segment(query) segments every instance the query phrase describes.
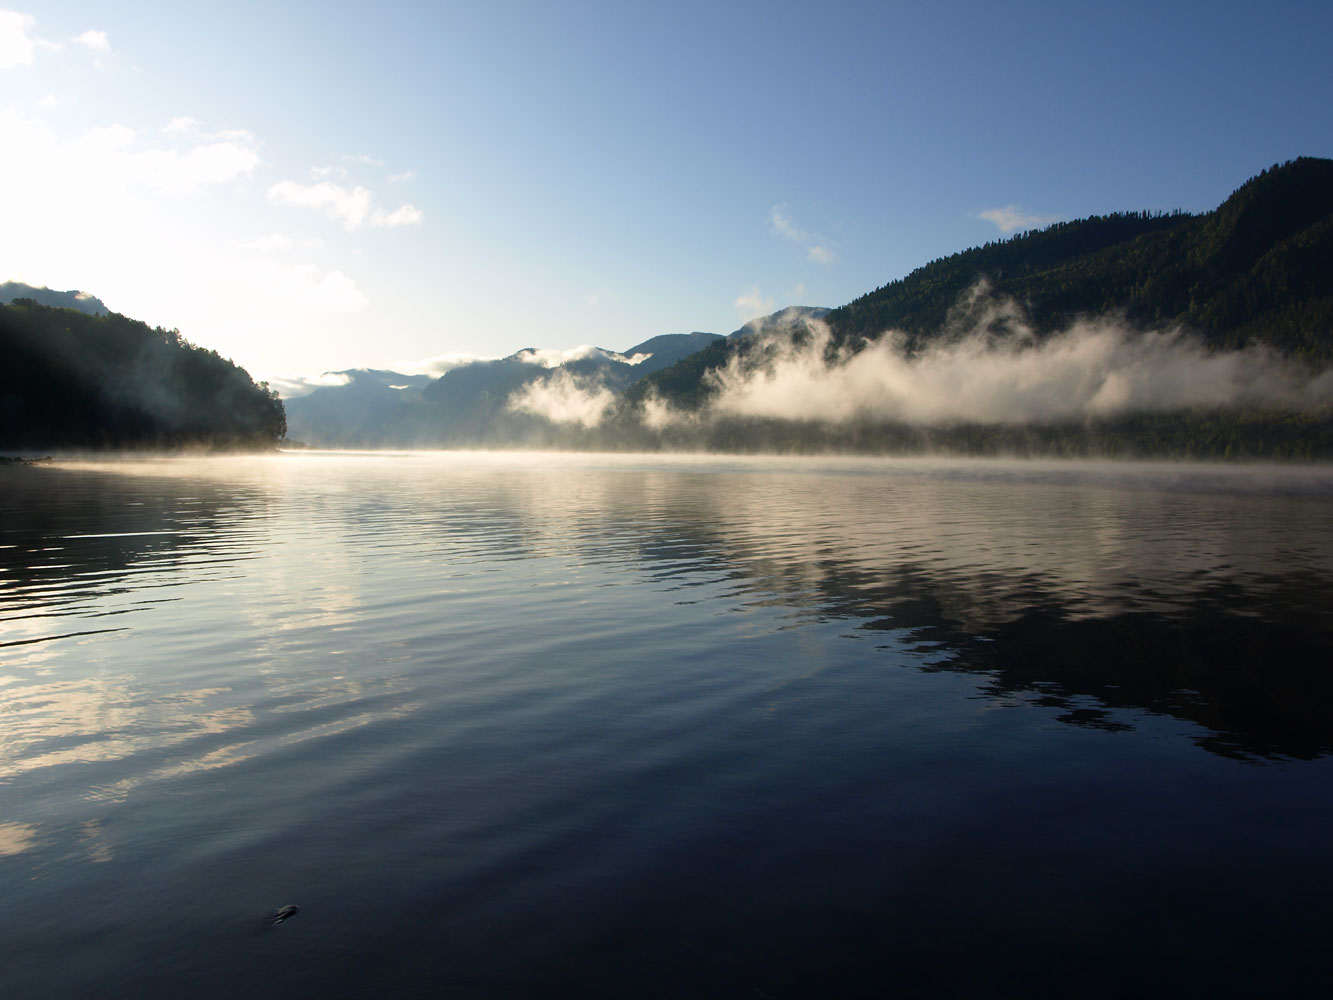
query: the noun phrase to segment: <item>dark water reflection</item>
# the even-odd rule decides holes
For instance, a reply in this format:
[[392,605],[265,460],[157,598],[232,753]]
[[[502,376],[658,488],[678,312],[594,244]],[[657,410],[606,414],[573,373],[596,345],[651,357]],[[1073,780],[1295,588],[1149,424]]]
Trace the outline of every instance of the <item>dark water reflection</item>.
[[[1243,994],[1321,990],[1333,878],[1322,847],[1332,820],[1333,473],[1319,470],[578,457],[311,456],[0,469],[0,918],[12,932],[0,951],[0,995],[766,996]],[[276,928],[265,915],[288,902],[302,912]]]

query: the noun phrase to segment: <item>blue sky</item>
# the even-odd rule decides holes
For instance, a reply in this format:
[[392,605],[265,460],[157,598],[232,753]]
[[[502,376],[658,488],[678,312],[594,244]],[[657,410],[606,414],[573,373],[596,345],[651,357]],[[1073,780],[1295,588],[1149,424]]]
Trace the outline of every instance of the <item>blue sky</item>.
[[525,346],[624,348],[659,333],[733,330],[749,317],[789,304],[838,306],[933,259],[1031,225],[1120,209],[1209,210],[1264,166],[1300,155],[1333,156],[1333,3],[1038,4],[522,3],[79,3],[14,1],[0,16],[0,190],[4,194],[0,278],[93,292],[119,312],[172,328],[274,381],[356,366],[436,369],[449,357],[498,357]]

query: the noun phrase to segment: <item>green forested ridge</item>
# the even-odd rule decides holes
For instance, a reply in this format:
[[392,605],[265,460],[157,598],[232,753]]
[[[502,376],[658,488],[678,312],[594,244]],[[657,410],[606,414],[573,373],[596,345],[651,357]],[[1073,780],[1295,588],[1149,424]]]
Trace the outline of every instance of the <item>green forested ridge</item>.
[[1333,362],[1330,311],[1333,306],[1333,160],[1303,158],[1268,169],[1239,188],[1217,210],[1202,215],[1123,213],[1063,223],[940,259],[831,313],[828,321],[839,339],[875,338],[893,328],[922,339],[943,328],[949,308],[977,279],[987,278],[995,294],[1022,303],[1037,333],[1052,333],[1080,316],[1122,311],[1130,322],[1145,327],[1183,326],[1198,333],[1213,348],[1237,348],[1259,340],[1315,364]]
[[285,435],[285,412],[277,394],[216,352],[189,344],[177,331],[154,328],[118,314],[94,315],[72,309],[42,306],[30,299],[19,299],[0,307],[0,446],[7,449],[189,447],[222,448],[271,446]]

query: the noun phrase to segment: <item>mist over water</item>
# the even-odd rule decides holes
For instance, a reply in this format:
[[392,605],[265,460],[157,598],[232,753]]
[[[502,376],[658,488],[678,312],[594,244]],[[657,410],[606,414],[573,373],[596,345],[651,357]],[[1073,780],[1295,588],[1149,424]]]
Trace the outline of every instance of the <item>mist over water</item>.
[[930,343],[914,355],[907,355],[904,335],[892,334],[856,349],[829,350],[832,338],[827,326],[815,323],[801,341],[771,338],[759,348],[765,360],[757,369],[737,358],[709,375],[718,393],[711,406],[718,414],[841,422],[868,419],[930,425],[943,423],[1016,424],[1113,417],[1134,413],[1255,406],[1296,410],[1324,408],[1333,403],[1333,373],[1309,373],[1262,346],[1227,352],[1210,352],[1202,342],[1179,331],[1140,333],[1110,319],[1079,322],[1070,328],[1040,341],[1022,326],[997,335],[979,329]]
[[[845,424],[864,421],[926,426],[957,424],[1002,425],[1041,424],[1202,409],[1257,408],[1304,412],[1333,409],[1333,371],[1314,371],[1260,344],[1233,351],[1213,351],[1198,337],[1180,329],[1143,331],[1117,316],[1086,317],[1053,334],[1039,337],[1016,302],[994,296],[983,280],[956,303],[944,328],[915,344],[904,332],[887,331],[876,340],[839,345],[825,322],[807,317],[754,331],[752,348],[731,355],[726,365],[705,373],[710,399],[702,412],[676,409],[669,401],[649,396],[639,417],[650,428],[703,424],[719,417],[743,417]],[[542,382],[529,384],[511,398],[509,408],[560,423],[594,427],[607,415],[615,397],[599,381],[558,372]]]
[[[414,996],[884,996],[886,983],[918,995],[1122,995],[1126,992],[1308,991],[1321,981],[1329,879],[1321,835],[1333,819],[1333,725],[1324,709],[1333,695],[1333,474],[1320,468],[422,453],[74,464],[0,468],[0,875],[3,994],[189,996],[379,993]],[[266,922],[285,903],[302,909],[279,927]]]

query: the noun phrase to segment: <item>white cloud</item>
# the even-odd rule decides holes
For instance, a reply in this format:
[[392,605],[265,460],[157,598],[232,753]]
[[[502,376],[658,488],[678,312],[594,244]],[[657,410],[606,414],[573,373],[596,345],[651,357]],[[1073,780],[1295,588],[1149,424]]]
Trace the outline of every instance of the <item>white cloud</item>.
[[105,53],[110,51],[108,36],[104,31],[89,29],[73,39],[75,43],[81,45],[94,52]]
[[516,354],[517,359],[526,363],[548,368],[555,368],[567,362],[597,357],[626,361],[625,356],[590,345],[582,345],[566,350],[544,348],[540,349],[524,349]]
[[347,231],[355,231],[367,225],[380,228],[391,228],[408,225],[419,225],[423,219],[423,213],[412,205],[405,204],[390,212],[376,205],[371,191],[359,185],[350,189],[324,179],[314,184],[302,184],[292,181],[283,181],[273,185],[268,192],[268,200],[275,205],[301,207],[315,210],[341,223]]
[[173,133],[193,131],[197,129],[199,125],[198,119],[188,116],[180,116],[171,119],[161,130],[166,133]]
[[34,62],[37,49],[59,50],[62,45],[29,34],[36,21],[32,16],[8,10],[0,10],[0,69],[31,66]]
[[614,392],[596,380],[578,377],[566,371],[559,371],[549,377],[528,383],[510,397],[508,408],[513,411],[531,413],[557,423],[576,424],[586,427],[593,427],[599,424],[616,397]]
[[276,205],[303,207],[316,210],[342,223],[348,231],[359,229],[367,220],[371,211],[372,194],[369,190],[359,186],[349,190],[328,180],[306,185],[291,181],[282,181],[269,188],[267,200]]
[[411,225],[420,225],[423,220],[424,216],[421,210],[410,204],[404,204],[390,213],[379,209],[372,211],[370,221],[372,226],[388,228]]
[[1022,229],[1038,228],[1059,221],[1061,217],[1057,215],[1041,215],[1022,211],[1019,206],[1011,204],[1000,208],[991,209],[979,213],[978,218],[991,222],[1006,234]]
[[392,183],[399,183],[409,181],[416,177],[418,171],[410,169],[399,173],[388,175],[387,180]]
[[135,154],[145,182],[168,194],[190,194],[204,186],[225,184],[252,173],[261,161],[256,150],[235,142],[221,142],[195,146],[185,152],[163,149],[152,149]]
[[453,354],[440,355],[416,361],[398,363],[389,366],[390,370],[401,372],[405,374],[423,374],[438,377],[448,371],[474,362],[498,360],[494,356],[465,353],[451,353]]
[[[78,176],[85,190],[134,187],[174,196],[196,193],[206,187],[224,185],[250,175],[261,161],[252,144],[235,141],[142,145],[140,133],[119,123],[92,129],[73,142],[62,142],[40,125],[23,119],[8,108],[6,137],[25,155],[7,158],[7,168],[24,177],[24,186],[6,190],[50,192],[51,197],[68,199],[73,192],[56,193],[62,177]],[[21,146],[19,136],[27,135],[29,144]]]
[[771,314],[774,310],[774,301],[770,298],[762,298],[757,287],[752,287],[749,291],[737,297],[733,303],[739,317],[742,321],[746,321]]
[[813,262],[825,265],[832,263],[835,255],[825,240],[807,232],[796,225],[787,213],[785,205],[777,205],[770,210],[770,223],[774,233],[802,247],[805,251],[807,259]]
[[270,376],[268,380],[270,387],[274,389],[285,399],[291,399],[306,395],[320,388],[347,385],[351,380],[351,376],[343,373],[335,372],[327,372],[322,374],[313,376],[301,375],[284,375]]

